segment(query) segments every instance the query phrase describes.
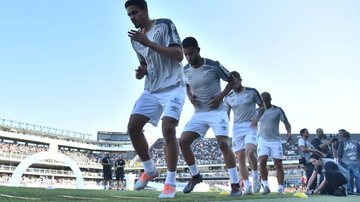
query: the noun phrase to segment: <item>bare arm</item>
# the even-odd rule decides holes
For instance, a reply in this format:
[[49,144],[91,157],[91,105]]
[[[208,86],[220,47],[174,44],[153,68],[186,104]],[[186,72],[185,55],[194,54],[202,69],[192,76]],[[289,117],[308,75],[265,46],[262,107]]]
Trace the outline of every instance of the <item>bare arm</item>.
[[217,108],[226,95],[231,91],[235,83],[235,80],[233,76],[231,76],[226,86],[222,92],[218,95],[214,97],[212,97],[209,105],[211,109],[213,109]]
[[156,52],[170,59],[180,62],[183,60],[183,50],[181,45],[171,45],[167,47],[166,46],[162,46],[148,39],[148,37],[143,33],[139,31],[135,30],[131,30],[128,32],[128,36],[133,40],[136,41],[145,46],[150,48]]
[[257,115],[253,121],[252,119],[252,123],[251,126],[255,128],[257,127],[258,123],[258,122],[263,114],[264,114],[266,107],[265,108],[265,104],[263,101],[261,105],[259,105],[259,106]]
[[305,189],[309,190],[310,187],[314,181],[316,176],[317,176],[317,172],[318,171],[314,170],[309,180],[308,179],[307,188]]
[[322,191],[324,187],[327,183],[326,177],[324,175],[324,178],[320,185],[318,187],[315,191],[315,194],[321,193],[321,191]]
[[186,89],[187,95],[191,103],[195,106],[197,105],[196,95],[193,94],[191,88],[189,84],[186,84]]
[[287,119],[286,120],[282,122],[284,123],[287,133],[288,142],[290,139],[291,141],[292,136],[291,133],[291,125]]

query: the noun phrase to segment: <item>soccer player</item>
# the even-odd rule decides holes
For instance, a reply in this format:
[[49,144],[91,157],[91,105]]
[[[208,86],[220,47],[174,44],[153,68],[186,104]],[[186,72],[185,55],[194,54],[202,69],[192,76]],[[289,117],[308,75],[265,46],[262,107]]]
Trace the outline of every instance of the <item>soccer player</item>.
[[[191,119],[187,124],[184,129],[180,139],[180,146],[184,159],[189,167],[192,177],[183,191],[185,193],[190,193],[196,185],[202,181],[202,177],[196,165],[194,155],[190,145],[199,137],[204,137],[209,128],[213,129],[218,144],[223,155],[226,166],[228,170],[231,186],[231,191],[230,196],[241,196],[241,191],[239,188],[239,180],[237,172],[235,157],[228,142],[228,118],[226,109],[223,103],[223,99],[231,90],[234,83],[234,79],[229,71],[223,67],[220,63],[200,56],[200,48],[196,39],[192,37],[187,37],[182,42],[185,56],[189,63],[184,68],[187,90],[187,94],[189,99],[194,106],[195,112]],[[220,79],[228,82],[224,90],[221,91]]]
[[278,182],[278,194],[284,194],[284,190],[283,186],[284,180],[284,172],[282,163],[283,155],[283,149],[280,135],[279,130],[279,126],[280,120],[284,123],[287,133],[287,140],[289,141],[291,138],[291,126],[283,110],[279,106],[272,105],[271,100],[271,95],[267,92],[263,92],[261,96],[265,104],[266,109],[263,115],[259,121],[259,130],[258,137],[257,154],[259,157],[259,161],[260,173],[263,186],[264,187],[263,194],[267,194],[270,193],[268,178],[267,161],[270,156],[273,160],[276,171],[276,175]]
[[[124,185],[124,174],[125,174],[124,172],[125,162],[121,156],[119,156],[117,160],[115,162],[115,173],[117,184],[117,190],[122,189],[120,190],[123,190],[125,186]],[[121,189],[120,187],[120,180],[121,182]]]
[[[225,97],[225,103],[227,107],[229,116],[232,109],[234,114],[233,135],[232,141],[233,145],[233,149],[239,161],[240,172],[244,185],[243,195],[247,195],[252,194],[249,178],[249,173],[246,164],[246,159],[248,159],[252,170],[253,182],[253,189],[255,193],[260,192],[261,184],[258,175],[258,169],[256,152],[257,138],[257,125],[260,118],[264,112],[265,108],[262,98],[255,88],[246,87],[242,85],[242,78],[238,72],[234,71],[232,73],[235,78],[235,84],[232,91]],[[260,106],[257,113],[256,111],[256,105]]]
[[106,152],[104,157],[101,162],[101,163],[103,167],[103,175],[104,181],[103,183],[104,189],[109,188],[107,189],[111,189],[112,181],[112,163],[110,158],[110,154],[107,152]]
[[131,40],[132,45],[139,59],[140,65],[136,71],[136,78],[141,79],[145,76],[145,85],[143,93],[137,101],[132,111],[128,125],[128,130],[134,149],[139,156],[143,164],[145,171],[135,184],[134,189],[139,190],[145,188],[148,182],[158,176],[158,172],[148,152],[148,144],[143,133],[144,125],[149,122],[156,127],[162,115],[162,131],[165,142],[165,155],[167,166],[167,175],[164,188],[159,198],[171,198],[175,197],[176,191],[176,171],[179,149],[178,142],[176,138],[176,130],[186,96],[185,91],[185,86],[183,74],[183,68],[181,62],[183,58],[183,52],[179,35],[175,26],[170,19],[161,19],[151,20],[149,17],[147,4],[145,0],[128,0],[125,4],[128,16],[138,30],[131,30],[127,33]]

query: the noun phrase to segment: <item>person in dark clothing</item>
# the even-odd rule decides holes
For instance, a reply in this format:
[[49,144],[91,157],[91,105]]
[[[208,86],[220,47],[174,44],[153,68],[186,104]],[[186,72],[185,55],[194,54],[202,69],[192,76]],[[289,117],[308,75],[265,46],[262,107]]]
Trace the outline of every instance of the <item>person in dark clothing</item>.
[[[125,188],[124,183],[125,171],[124,173],[125,162],[121,156],[115,161],[115,173],[117,184],[117,190],[122,189],[120,190],[123,190]],[[121,188],[120,187],[120,180],[121,182]]]
[[338,151],[338,162],[349,172],[350,176],[350,180],[347,185],[347,188],[348,194],[353,194],[354,190],[353,182],[355,181],[355,182],[357,193],[360,193],[360,142],[356,140],[350,138],[350,133],[346,131],[343,135],[343,141],[339,144]]
[[315,168],[309,180],[308,181],[307,190],[310,190],[310,186],[315,182],[316,183],[315,179],[318,174],[324,174],[324,179],[318,187],[318,188],[314,190],[313,194],[335,195],[336,196],[347,196],[346,185],[350,178],[349,172],[343,167],[338,163],[335,160],[327,158],[322,158],[319,154],[313,153],[310,157],[310,161],[315,167]]
[[323,131],[323,129],[319,128],[316,131],[316,135],[317,135],[311,142],[311,143],[315,149],[319,150],[321,152],[326,154],[325,158],[329,158],[333,159],[334,158],[332,150],[332,144],[335,139],[334,138],[330,140],[327,139]]
[[108,153],[106,153],[104,158],[102,159],[101,163],[103,167],[103,172],[104,184],[104,189],[109,188],[107,189],[111,189],[112,181],[112,163],[110,158],[110,154]]

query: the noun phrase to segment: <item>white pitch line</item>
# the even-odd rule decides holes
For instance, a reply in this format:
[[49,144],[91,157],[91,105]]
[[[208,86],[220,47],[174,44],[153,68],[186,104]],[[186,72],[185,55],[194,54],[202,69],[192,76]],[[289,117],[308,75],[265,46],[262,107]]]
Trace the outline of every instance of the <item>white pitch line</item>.
[[25,197],[17,196],[2,194],[0,194],[2,196],[10,198],[14,198],[28,200],[42,200],[39,198],[35,198]]
[[119,198],[130,199],[136,199],[149,200],[153,200],[158,198],[144,197],[130,196],[124,196],[112,195],[111,197]]
[[72,196],[62,195],[61,197],[65,198],[78,199],[93,200],[106,200],[102,198],[92,198],[84,197],[76,196]]

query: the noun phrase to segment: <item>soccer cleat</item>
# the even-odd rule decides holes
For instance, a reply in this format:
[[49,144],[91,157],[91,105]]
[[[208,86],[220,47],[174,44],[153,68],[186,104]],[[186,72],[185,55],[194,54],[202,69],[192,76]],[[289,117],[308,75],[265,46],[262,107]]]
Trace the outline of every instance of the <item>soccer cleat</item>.
[[192,176],[192,179],[191,179],[183,190],[184,193],[190,193],[198,183],[202,182],[202,176],[200,174],[200,173],[194,176]]
[[261,188],[261,184],[259,180],[254,178],[253,181],[253,187],[254,193],[258,193],[259,192]]
[[156,170],[150,175],[145,172],[141,175],[141,177],[137,181],[134,186],[134,190],[139,190],[143,189],[147,186],[148,182],[152,180],[158,176],[158,171]]
[[266,194],[270,193],[270,190],[268,186],[264,186],[264,190],[263,190],[262,194],[266,195]]
[[244,191],[242,191],[242,195],[252,195],[253,194],[252,189],[250,186],[246,188],[245,186]]
[[278,195],[285,195],[284,189],[283,188],[279,188],[278,191]]
[[237,197],[242,195],[242,191],[241,191],[239,183],[235,183],[231,184],[231,189],[230,196],[233,197]]
[[165,184],[162,192],[159,196],[159,198],[175,198],[176,191],[176,187],[169,184]]

